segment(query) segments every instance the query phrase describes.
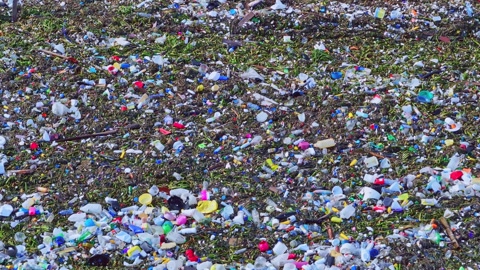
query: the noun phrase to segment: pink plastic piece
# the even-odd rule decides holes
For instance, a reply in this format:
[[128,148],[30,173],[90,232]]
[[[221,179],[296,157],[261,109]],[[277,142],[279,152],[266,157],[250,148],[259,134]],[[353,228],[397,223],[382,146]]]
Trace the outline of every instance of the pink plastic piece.
[[310,147],[310,143],[306,142],[307,141],[303,141],[299,143],[298,146],[300,149],[305,150],[309,148]]
[[183,215],[179,215],[176,220],[177,225],[184,225],[187,221],[187,217]]

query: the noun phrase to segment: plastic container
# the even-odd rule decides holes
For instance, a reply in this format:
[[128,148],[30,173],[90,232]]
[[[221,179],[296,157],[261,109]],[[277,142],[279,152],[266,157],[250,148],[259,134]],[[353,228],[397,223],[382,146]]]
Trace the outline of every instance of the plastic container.
[[349,205],[348,205],[340,211],[340,218],[344,219],[348,219],[353,216],[355,215],[355,211],[356,211],[355,207],[351,204]]
[[332,147],[336,145],[335,140],[333,138],[329,138],[329,139],[318,141],[314,144],[314,147],[322,149],[327,148],[328,148]]
[[372,157],[366,158],[364,161],[365,164],[367,168],[370,168],[378,166],[379,164],[377,157],[373,156]]
[[96,214],[100,214],[102,211],[102,206],[101,204],[97,204],[89,203],[91,204],[86,204],[86,205],[80,208],[80,210],[86,213]]
[[451,157],[449,162],[447,166],[447,168],[453,171],[454,170],[459,166],[461,160],[461,156],[457,153]]
[[380,168],[384,169],[389,168],[391,167],[390,160],[388,158],[384,158],[380,163]]

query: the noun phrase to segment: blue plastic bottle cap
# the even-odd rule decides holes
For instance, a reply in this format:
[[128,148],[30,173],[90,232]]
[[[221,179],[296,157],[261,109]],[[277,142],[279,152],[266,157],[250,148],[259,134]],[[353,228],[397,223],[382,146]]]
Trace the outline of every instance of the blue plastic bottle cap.
[[370,252],[370,257],[373,259],[377,256],[379,255],[379,251],[376,249],[371,249]]

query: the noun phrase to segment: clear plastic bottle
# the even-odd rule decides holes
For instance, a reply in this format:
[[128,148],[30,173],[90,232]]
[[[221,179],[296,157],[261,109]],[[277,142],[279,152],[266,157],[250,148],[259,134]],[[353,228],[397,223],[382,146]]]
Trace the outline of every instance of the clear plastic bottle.
[[254,224],[259,225],[260,223],[260,216],[258,211],[256,210],[258,209],[253,209],[252,212],[252,219],[254,223]]
[[373,247],[374,243],[369,243],[363,242],[361,246],[361,254],[360,254],[362,261],[367,262],[369,262],[371,260],[370,251]]
[[456,169],[459,165],[462,157],[457,153],[455,153],[450,159],[449,164],[448,162],[447,168],[451,169],[452,171]]
[[242,205],[238,207],[240,211],[242,211],[245,215],[249,217],[249,218],[253,216],[252,215],[250,211]]
[[269,198],[266,199],[266,204],[269,206],[273,207],[275,210],[280,212],[282,211],[274,201]]
[[340,217],[343,219],[348,219],[354,215],[356,210],[354,206],[351,204],[349,205],[348,205],[340,211]]
[[247,107],[252,110],[259,110],[261,109],[259,105],[255,104],[249,102],[248,104],[247,102]]
[[277,242],[275,246],[274,246],[272,250],[275,255],[277,255],[284,254],[288,249],[288,248],[284,243],[279,241],[280,242]]
[[231,216],[234,212],[234,210],[232,206],[223,202],[221,203],[224,207],[221,212],[222,217],[227,220],[229,220]]
[[468,16],[471,17],[473,16],[473,11],[471,3],[468,1],[466,2],[465,3],[465,9]]

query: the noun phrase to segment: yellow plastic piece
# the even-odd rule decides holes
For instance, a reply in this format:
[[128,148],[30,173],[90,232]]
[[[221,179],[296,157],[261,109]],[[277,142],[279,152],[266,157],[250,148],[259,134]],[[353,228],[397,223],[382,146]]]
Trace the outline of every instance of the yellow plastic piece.
[[196,209],[201,213],[206,214],[212,213],[218,209],[218,204],[215,200],[211,201],[206,200],[204,201],[200,201],[198,204]]
[[404,200],[408,200],[409,196],[409,194],[407,193],[405,193],[400,195],[399,194],[398,199],[403,201]]
[[274,171],[276,171],[278,169],[279,165],[274,164],[272,160],[271,159],[267,159],[266,162],[269,167]]
[[349,237],[343,233],[339,233],[341,234],[339,235],[341,239],[345,240],[349,240]]
[[142,194],[139,198],[139,202],[143,205],[147,205],[151,204],[152,200],[153,199],[151,194],[147,193]]
[[127,251],[127,254],[129,257],[138,252],[141,252],[141,248],[139,246],[135,246],[131,248]]
[[342,219],[338,217],[332,217],[331,220],[331,222],[337,223],[341,223],[342,221]]

